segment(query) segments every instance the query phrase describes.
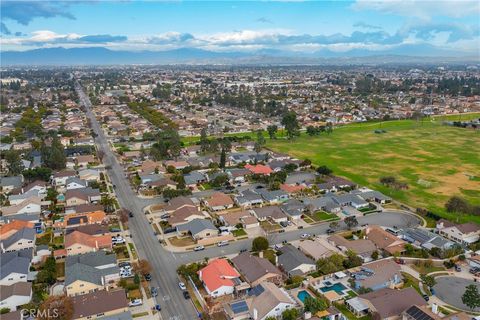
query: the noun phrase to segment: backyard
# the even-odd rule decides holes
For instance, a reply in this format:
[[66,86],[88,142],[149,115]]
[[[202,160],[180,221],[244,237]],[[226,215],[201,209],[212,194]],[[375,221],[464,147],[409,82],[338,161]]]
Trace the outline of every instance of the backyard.
[[[461,196],[473,205],[480,205],[480,157],[478,151],[480,147],[480,131],[441,125],[442,118],[421,121],[405,120],[384,122],[352,124],[337,128],[329,135],[325,133],[318,136],[310,137],[305,132],[293,141],[280,137],[274,140],[267,139],[267,147],[275,151],[286,153],[300,159],[309,159],[316,165],[325,165],[332,169],[334,174],[348,178],[357,183],[378,190],[395,199],[415,207],[426,208],[443,217],[460,222],[469,221],[480,222],[480,216],[456,214],[447,212],[444,208],[445,202],[453,195]],[[381,184],[378,179],[392,175],[400,182],[407,184],[408,189],[394,189]],[[374,130],[384,130],[384,133],[375,133]]]

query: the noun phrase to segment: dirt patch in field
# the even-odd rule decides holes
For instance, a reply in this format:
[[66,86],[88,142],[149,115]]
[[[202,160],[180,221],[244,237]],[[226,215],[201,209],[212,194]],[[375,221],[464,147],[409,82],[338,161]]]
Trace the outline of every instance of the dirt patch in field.
[[480,189],[480,182],[478,181],[471,180],[468,175],[462,172],[459,172],[454,174],[446,176],[441,177],[440,185],[430,190],[435,193],[447,195],[460,194],[460,188],[467,189],[476,190]]

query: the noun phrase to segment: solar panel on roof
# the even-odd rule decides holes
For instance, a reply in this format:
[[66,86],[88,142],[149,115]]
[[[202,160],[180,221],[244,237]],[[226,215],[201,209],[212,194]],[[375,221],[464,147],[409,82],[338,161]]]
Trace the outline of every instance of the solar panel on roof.
[[435,320],[432,317],[419,308],[415,306],[412,306],[405,312],[413,318],[417,320]]
[[264,293],[264,288],[260,285],[258,285],[254,287],[249,290],[248,295],[253,296],[259,296],[263,291]]
[[234,314],[238,314],[244,312],[248,310],[248,307],[245,301],[242,300],[242,301],[235,302],[230,305],[231,308]]

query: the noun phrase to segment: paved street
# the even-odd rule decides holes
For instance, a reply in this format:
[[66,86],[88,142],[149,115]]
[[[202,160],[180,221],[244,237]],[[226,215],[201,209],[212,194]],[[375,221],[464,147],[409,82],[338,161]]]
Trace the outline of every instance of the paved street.
[[[465,305],[464,305],[461,298],[465,291],[466,286],[472,284],[476,284],[480,291],[480,283],[476,282],[472,280],[458,277],[450,276],[442,276],[436,278],[437,284],[433,287],[435,291],[435,295],[441,300],[446,303],[457,308],[465,310],[471,310]],[[479,312],[480,311],[480,307],[473,310]]]
[[[195,261],[201,260],[205,257],[209,257],[224,256],[239,252],[242,249],[250,249],[252,240],[250,238],[245,240],[231,242],[228,246],[222,247],[215,247],[206,248],[204,251],[183,253],[169,253],[174,260],[174,263],[178,265]],[[358,218],[359,224],[376,224],[388,227],[398,226],[399,228],[404,227],[412,227],[419,224],[419,219],[412,215],[406,214],[399,211],[391,211],[378,214],[373,214]],[[306,233],[314,235],[326,234],[326,230],[329,228],[327,223],[283,233],[277,233],[267,236],[271,245],[280,243],[285,240],[289,242],[294,240],[298,240],[301,234]],[[346,228],[345,224],[341,221],[340,225],[342,228]]]
[[141,201],[132,190],[128,181],[125,177],[122,169],[110,148],[107,140],[99,124],[91,110],[91,103],[81,87],[78,84],[76,88],[80,97],[81,103],[85,106],[87,117],[90,119],[92,128],[97,136],[95,139],[98,149],[103,151],[105,155],[103,161],[107,169],[108,174],[112,182],[116,187],[115,191],[121,206],[135,213],[135,218],[130,219],[129,226],[140,258],[148,260],[151,264],[153,269],[152,274],[153,278],[151,285],[159,288],[159,295],[156,300],[162,307],[161,315],[164,320],[169,319],[174,320],[189,320],[197,318],[197,313],[191,301],[184,299],[181,291],[178,287],[178,278],[176,272],[177,264],[172,263],[172,256],[159,245],[157,238],[153,235],[153,231],[142,211],[145,201]]
[[[243,249],[251,249],[251,239],[234,242],[227,246],[221,248],[215,247],[208,248],[201,252],[173,253],[165,250],[154,235],[153,230],[142,210],[146,206],[162,200],[160,199],[142,199],[137,196],[130,186],[129,181],[125,178],[123,170],[110,147],[104,133],[90,108],[91,104],[81,87],[77,84],[77,91],[86,110],[87,117],[90,119],[92,128],[97,135],[95,139],[98,149],[104,152],[103,162],[107,168],[108,174],[112,182],[116,187],[115,191],[121,206],[133,212],[136,216],[130,219],[129,226],[140,258],[146,259],[151,263],[153,270],[153,280],[150,284],[159,288],[159,295],[156,301],[162,305],[162,319],[190,320],[197,318],[197,313],[191,301],[183,298],[182,293],[178,286],[178,278],[175,269],[182,264],[202,260],[206,257],[224,256],[236,253]],[[411,227],[420,224],[417,217],[397,211],[378,214],[373,214],[358,218],[359,224],[375,224],[392,227]],[[315,226],[283,233],[277,233],[268,237],[271,244],[277,244],[285,240],[290,241],[299,239],[301,234],[306,233],[314,235],[325,234],[329,224],[321,224]],[[346,228],[342,222],[341,227]]]

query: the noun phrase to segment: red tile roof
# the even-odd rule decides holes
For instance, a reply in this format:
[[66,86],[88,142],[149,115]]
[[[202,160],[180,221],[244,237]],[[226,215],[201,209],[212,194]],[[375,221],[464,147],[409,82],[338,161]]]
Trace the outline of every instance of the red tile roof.
[[247,169],[252,173],[255,174],[259,174],[268,175],[272,173],[273,171],[270,167],[263,165],[259,164],[255,165],[246,164],[245,167]]
[[234,282],[230,279],[241,277],[238,271],[231,266],[226,259],[217,259],[212,261],[205,267],[199,271],[200,278],[203,282],[209,291],[212,292],[223,286],[234,286]]

